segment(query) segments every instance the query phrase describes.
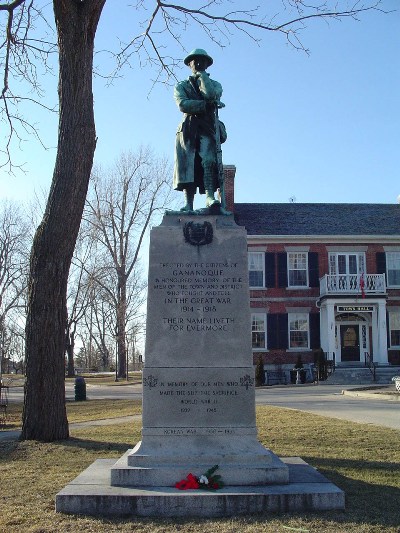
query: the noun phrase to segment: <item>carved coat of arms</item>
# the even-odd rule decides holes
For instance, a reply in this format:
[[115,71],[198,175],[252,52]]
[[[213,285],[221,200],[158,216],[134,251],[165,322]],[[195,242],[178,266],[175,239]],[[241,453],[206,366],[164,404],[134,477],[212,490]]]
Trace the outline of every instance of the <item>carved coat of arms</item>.
[[184,224],[183,231],[184,236],[186,242],[192,245],[199,246],[209,244],[213,241],[213,229],[211,223],[206,221],[202,223],[196,223],[192,221]]

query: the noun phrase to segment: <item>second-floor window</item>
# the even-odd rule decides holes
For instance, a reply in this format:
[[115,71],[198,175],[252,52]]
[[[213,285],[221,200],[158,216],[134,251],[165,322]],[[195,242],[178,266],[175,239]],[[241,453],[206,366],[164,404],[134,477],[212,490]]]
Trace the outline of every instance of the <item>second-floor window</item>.
[[386,258],[387,278],[387,282],[388,286],[392,287],[396,287],[400,286],[400,252],[386,252]]
[[265,254],[262,252],[249,252],[248,255],[249,284],[250,288],[259,287],[265,287]]
[[329,273],[332,275],[357,275],[365,272],[365,253],[362,252],[358,253],[329,253]]
[[288,252],[288,287],[308,287],[308,252]]

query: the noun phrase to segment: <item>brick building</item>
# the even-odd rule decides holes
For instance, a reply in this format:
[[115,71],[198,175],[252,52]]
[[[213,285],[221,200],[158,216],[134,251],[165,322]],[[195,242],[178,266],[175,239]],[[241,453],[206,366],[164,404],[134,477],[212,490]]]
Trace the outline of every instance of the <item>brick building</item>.
[[279,364],[287,368],[292,367],[300,357],[305,364],[314,360],[313,350],[322,348],[338,365],[363,363],[370,356],[377,365],[400,364],[400,205],[382,204],[308,204],[234,203],[235,166],[225,166],[227,206],[233,211],[237,223],[246,228],[248,235],[250,302],[252,314],[252,339],[254,363],[261,355],[267,368]]

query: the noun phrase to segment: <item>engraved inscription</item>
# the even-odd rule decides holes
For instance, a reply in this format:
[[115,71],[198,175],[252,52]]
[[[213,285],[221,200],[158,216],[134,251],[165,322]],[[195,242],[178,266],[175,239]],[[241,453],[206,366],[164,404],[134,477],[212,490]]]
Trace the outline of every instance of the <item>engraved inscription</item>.
[[151,376],[157,383],[157,387],[147,389],[158,409],[158,415],[160,415],[160,410],[167,409],[169,413],[174,413],[178,419],[183,414],[190,415],[191,419],[195,417],[202,417],[210,421],[214,415],[223,415],[228,405],[233,413],[236,408],[243,409],[254,393],[254,379],[247,374],[241,376],[236,373],[220,379],[198,379],[176,380]]
[[244,288],[243,276],[237,262],[223,262],[162,262],[157,265],[157,273],[151,281],[152,288],[163,307],[162,327],[168,332],[183,333],[231,332],[234,330],[235,320],[234,316],[235,298]]

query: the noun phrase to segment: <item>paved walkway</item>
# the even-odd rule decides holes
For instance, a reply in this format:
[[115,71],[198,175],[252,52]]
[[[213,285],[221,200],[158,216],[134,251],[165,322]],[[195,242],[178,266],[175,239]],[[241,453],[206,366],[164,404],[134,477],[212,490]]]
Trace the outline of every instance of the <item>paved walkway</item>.
[[[360,390],[360,387],[342,390],[344,386],[310,385],[311,386],[283,387],[263,387],[256,390],[256,404],[261,405],[272,405],[289,408],[293,408],[304,411],[311,412],[325,416],[344,419],[360,423],[372,423],[400,430],[400,402],[387,394],[378,394],[369,390]],[[141,415],[130,416],[73,423],[68,426],[72,429],[96,426],[112,425],[141,419]],[[21,430],[0,430],[0,442],[18,440]],[[339,401],[341,397],[344,400],[344,396],[348,397],[348,401]],[[386,404],[388,412],[383,412]],[[141,390],[135,392],[141,394]]]
[[[127,416],[107,419],[91,420],[82,422],[72,423],[68,424],[70,429],[75,429],[91,427],[96,426],[105,426],[140,420],[142,415],[131,415]],[[0,431],[0,441],[9,441],[18,440],[21,434],[21,430],[6,430],[4,431]]]

